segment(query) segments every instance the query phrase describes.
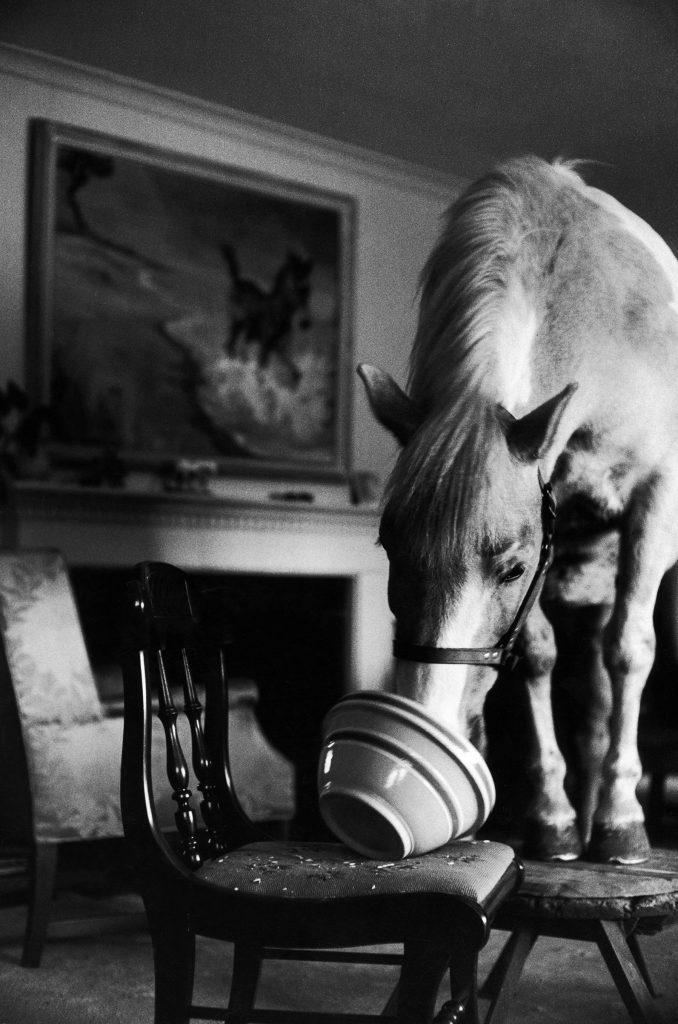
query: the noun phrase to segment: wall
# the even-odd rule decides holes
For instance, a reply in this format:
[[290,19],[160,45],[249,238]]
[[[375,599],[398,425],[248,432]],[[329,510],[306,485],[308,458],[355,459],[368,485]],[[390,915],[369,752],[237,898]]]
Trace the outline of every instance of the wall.
[[[436,233],[441,212],[459,188],[458,181],[229,110],[103,72],[0,45],[0,149],[2,164],[2,185],[0,195],[0,250],[3,254],[3,271],[0,277],[0,344],[3,355],[0,384],[8,377],[24,379],[24,315],[29,121],[33,118],[48,118],[244,168],[248,168],[353,196],[357,205],[353,362],[368,361],[384,365],[402,382],[414,327],[416,278]],[[356,385],[353,398],[353,459],[355,470],[374,470],[383,480],[392,462],[396,446],[386,434],[373,424],[363,394]]]
[[557,3],[540,0],[201,0],[98,0],[1,0],[0,40],[106,69],[438,169],[475,178],[502,157],[527,152],[584,159],[586,179],[616,196],[675,244],[678,235],[678,101],[678,8],[673,0],[581,0]]
[[[0,250],[4,258],[0,279],[0,381],[25,378],[25,283],[30,121],[35,117],[54,120],[348,195],[356,202],[353,362],[368,361],[382,365],[403,382],[416,316],[415,295],[418,274],[437,232],[440,214],[458,189],[458,183],[391,160],[120,77],[6,46],[0,46]],[[391,621],[386,600],[386,555],[374,545],[378,525],[373,512],[351,509],[344,487],[344,511],[315,508],[304,513],[263,507],[245,512],[236,504],[251,500],[245,485],[232,481],[227,484],[243,490],[196,517],[193,507],[179,510],[166,498],[159,499],[162,508],[141,516],[130,494],[71,495],[39,492],[35,511],[22,508],[19,494],[14,496],[13,542],[22,545],[59,545],[71,565],[128,565],[141,558],[158,557],[194,568],[218,568],[228,571],[343,575],[352,579],[347,683],[351,686],[375,685],[386,678],[390,664]],[[356,376],[352,400],[352,452],[354,469],[375,472],[383,481],[392,463],[396,444],[373,420]],[[79,506],[62,514],[57,506],[68,498]]]

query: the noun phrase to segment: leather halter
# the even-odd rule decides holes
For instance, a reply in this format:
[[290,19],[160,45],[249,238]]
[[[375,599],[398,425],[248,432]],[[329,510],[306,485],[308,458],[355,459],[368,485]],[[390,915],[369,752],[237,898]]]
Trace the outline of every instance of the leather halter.
[[542,497],[541,512],[542,540],[538,564],[531,582],[512,623],[495,646],[484,648],[448,648],[407,643],[396,638],[393,647],[394,656],[398,659],[430,664],[452,664],[481,665],[498,669],[504,666],[513,667],[518,659],[512,652],[517,638],[538,595],[541,584],[553,558],[553,540],[556,516],[556,503],[551,484],[545,483],[539,471],[539,481]]

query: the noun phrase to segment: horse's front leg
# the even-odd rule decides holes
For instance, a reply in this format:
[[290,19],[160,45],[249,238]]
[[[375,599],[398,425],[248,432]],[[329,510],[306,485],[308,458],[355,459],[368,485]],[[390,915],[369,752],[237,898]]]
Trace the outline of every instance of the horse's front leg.
[[525,855],[543,860],[573,860],[580,856],[582,848],[575,812],[565,793],[566,764],[556,738],[552,707],[551,678],[556,659],[556,647],[553,629],[540,607],[535,605],[520,637],[525,659],[527,695],[530,704],[533,738],[529,770],[533,791],[525,822]]
[[[602,783],[604,762],[609,748],[609,724],[612,706],[611,684],[604,664],[602,636],[612,610],[610,606],[598,605],[579,610],[576,624],[577,628],[569,642],[577,645],[581,675],[578,683],[584,688],[581,694],[580,718],[575,729],[574,741],[578,756],[575,770],[577,789],[576,801],[581,838],[585,847],[589,844]],[[563,649],[561,644],[559,648],[561,655]]]
[[609,748],[603,766],[603,776],[589,848],[589,855],[593,860],[626,863],[642,862],[649,857],[650,847],[644,823],[644,815],[635,792],[641,776],[641,766],[637,746],[637,735],[641,696],[654,659],[655,647],[653,613],[660,581],[667,568],[676,559],[675,511],[678,506],[678,481],[659,478],[636,492],[629,508],[621,542],[615,606],[604,635],[603,654],[612,685],[612,705]]

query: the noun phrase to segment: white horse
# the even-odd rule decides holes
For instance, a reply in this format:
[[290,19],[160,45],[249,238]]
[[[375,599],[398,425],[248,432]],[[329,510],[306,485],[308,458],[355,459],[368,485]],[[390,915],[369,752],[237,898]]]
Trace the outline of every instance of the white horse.
[[[529,852],[540,857],[570,859],[585,853],[593,859],[634,863],[648,858],[649,846],[636,789],[640,776],[637,731],[641,694],[654,658],[653,608],[661,578],[678,556],[678,265],[669,248],[647,224],[608,195],[585,184],[572,165],[527,157],[508,162],[470,186],[452,207],[422,276],[419,322],[410,362],[409,395],[375,367],[359,367],[375,415],[401,441],[402,449],[387,487],[379,536],[390,561],[389,600],[397,625],[395,684],[397,691],[420,701],[451,727],[469,727],[478,717],[496,674],[481,665],[504,662],[511,623],[519,626],[534,734],[531,768],[535,790],[525,825]],[[595,607],[594,624],[585,642],[590,653],[590,717],[586,726],[583,793],[576,811],[565,793],[565,763],[556,739],[551,704],[551,674],[558,654],[546,603],[535,601],[522,623],[513,621],[529,588],[538,591],[546,558],[550,487],[557,501],[556,558],[545,579],[550,601],[568,600],[573,560],[583,580],[590,564],[597,575],[583,600]],[[540,493],[538,474],[550,484]],[[600,564],[609,566],[601,583]]]

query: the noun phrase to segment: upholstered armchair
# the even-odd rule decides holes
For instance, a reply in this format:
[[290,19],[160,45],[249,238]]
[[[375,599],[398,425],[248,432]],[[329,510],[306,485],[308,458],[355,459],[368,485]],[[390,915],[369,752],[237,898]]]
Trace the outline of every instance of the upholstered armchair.
[[[19,551],[0,550],[0,852],[27,850],[29,869],[29,906],[22,961],[25,966],[39,966],[48,925],[60,844],[74,841],[122,837],[119,791],[123,717],[107,715],[98,694],[64,560],[58,551],[42,549]],[[228,710],[235,773],[240,773],[245,808],[256,821],[287,821],[294,814],[294,782],[292,765],[268,744],[255,719],[256,686],[244,683]],[[161,745],[154,745],[154,789],[160,796],[162,826],[171,829],[176,805],[171,802]]]

